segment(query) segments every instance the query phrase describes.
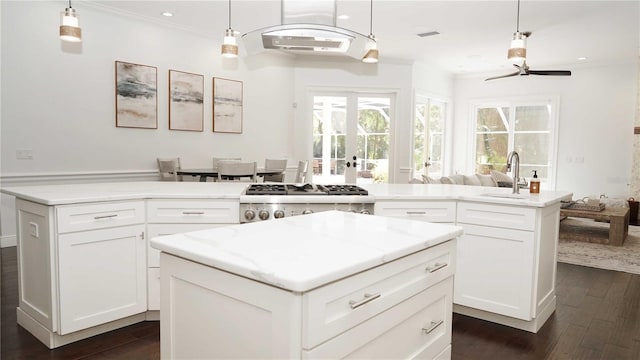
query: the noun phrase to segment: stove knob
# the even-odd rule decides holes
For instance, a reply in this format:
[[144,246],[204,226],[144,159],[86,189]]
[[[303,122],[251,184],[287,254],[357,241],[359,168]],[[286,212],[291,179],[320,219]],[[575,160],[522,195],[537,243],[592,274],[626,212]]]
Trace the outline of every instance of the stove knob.
[[369,210],[365,209],[361,209],[363,210],[360,210],[360,214],[370,215],[371,214]]
[[304,215],[311,214],[313,213],[313,210],[310,209],[306,209],[302,211],[303,216]]
[[279,219],[285,217],[285,214],[283,210],[276,210],[274,213],[274,218]]
[[244,215],[245,219],[250,221],[254,219],[255,217],[255,211],[253,210],[246,210],[244,213]]
[[269,217],[269,212],[266,210],[260,210],[258,213],[258,217],[262,220],[267,220]]

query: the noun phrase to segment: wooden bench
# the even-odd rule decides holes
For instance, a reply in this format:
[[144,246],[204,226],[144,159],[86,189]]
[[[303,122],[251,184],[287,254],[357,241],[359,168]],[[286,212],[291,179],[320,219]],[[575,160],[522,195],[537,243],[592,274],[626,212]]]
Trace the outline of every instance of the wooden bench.
[[593,211],[570,209],[560,209],[560,215],[561,219],[568,217],[593,219],[597,221],[609,223],[608,236],[604,238],[596,236],[598,232],[597,228],[585,227],[582,229],[573,229],[570,231],[560,231],[560,238],[583,241],[593,242],[597,242],[610,245],[622,246],[628,234],[629,220],[629,208],[606,208],[601,211]]

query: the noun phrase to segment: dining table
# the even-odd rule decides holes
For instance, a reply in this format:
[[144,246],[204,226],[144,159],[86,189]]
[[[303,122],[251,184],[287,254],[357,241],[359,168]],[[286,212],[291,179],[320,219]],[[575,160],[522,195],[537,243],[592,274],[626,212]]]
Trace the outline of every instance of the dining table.
[[[181,169],[176,171],[176,175],[187,175],[195,177],[199,175],[199,182],[206,182],[208,177],[213,177],[211,178],[217,179],[218,175],[218,170],[214,168],[196,168],[194,169]],[[269,175],[275,175],[282,174],[285,170],[257,168],[256,175],[261,177]],[[253,176],[252,172],[251,174],[242,175],[238,175],[235,177],[244,177]]]

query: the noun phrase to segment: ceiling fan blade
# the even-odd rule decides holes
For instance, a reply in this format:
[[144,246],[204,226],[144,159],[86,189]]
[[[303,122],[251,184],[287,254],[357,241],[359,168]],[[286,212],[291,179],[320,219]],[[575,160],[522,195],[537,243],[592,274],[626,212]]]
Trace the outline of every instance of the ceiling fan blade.
[[571,71],[565,70],[528,70],[528,73],[532,75],[541,75],[560,76],[571,76]]
[[485,79],[485,81],[497,79],[509,77],[516,76],[520,74],[521,72],[522,71],[518,71],[516,72],[504,75],[493,77],[492,77]]

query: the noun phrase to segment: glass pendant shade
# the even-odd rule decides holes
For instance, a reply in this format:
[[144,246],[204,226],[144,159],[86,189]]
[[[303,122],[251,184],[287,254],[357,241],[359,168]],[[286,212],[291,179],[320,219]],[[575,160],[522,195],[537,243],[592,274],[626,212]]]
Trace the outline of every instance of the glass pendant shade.
[[508,59],[515,63],[516,62],[523,62],[526,58],[526,35],[520,32],[514,32],[510,47],[508,51]]
[[370,34],[369,38],[371,38],[366,47],[366,52],[362,59],[362,62],[367,63],[377,63],[379,58],[379,52],[377,48],[377,43],[374,36]]
[[71,42],[81,42],[81,29],[79,26],[79,19],[75,9],[68,7],[70,8],[65,8],[65,12],[61,12],[61,24],[59,30],[60,39],[64,41]]
[[238,47],[236,38],[232,29],[228,28],[225,32],[225,36],[222,44],[221,53],[223,57],[234,58],[238,56]]

